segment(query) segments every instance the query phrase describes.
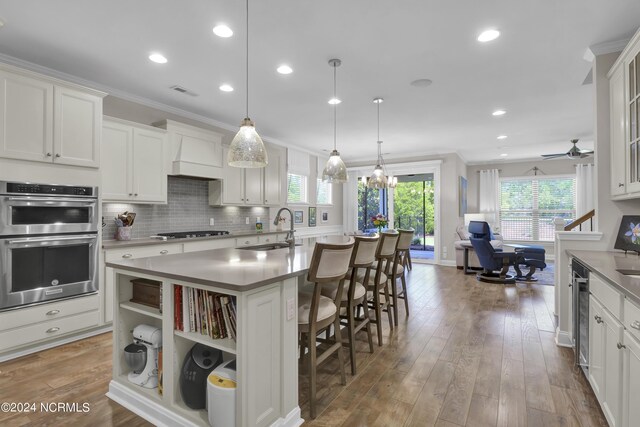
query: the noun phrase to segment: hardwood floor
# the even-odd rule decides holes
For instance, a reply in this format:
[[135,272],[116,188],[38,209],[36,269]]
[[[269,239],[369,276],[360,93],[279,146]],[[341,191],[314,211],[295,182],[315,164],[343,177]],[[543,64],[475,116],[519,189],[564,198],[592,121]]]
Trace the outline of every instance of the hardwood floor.
[[[467,426],[607,426],[591,389],[582,373],[573,368],[573,351],[555,346],[553,338],[553,287],[533,284],[497,285],[482,283],[454,268],[415,264],[408,276],[411,317],[406,319],[400,306],[400,325],[390,332],[385,321],[384,345],[370,355],[365,334],[358,336],[358,376],[347,375],[347,385],[342,387],[337,369],[337,358],[332,358],[318,369],[318,417],[304,425],[315,426],[433,426],[444,427]],[[0,426],[72,425],[77,426],[138,426],[150,424],[105,397],[111,373],[111,333],[98,336],[0,364],[0,402],[88,402],[91,410],[86,413],[0,413]],[[307,379],[301,375],[299,399],[304,419],[308,418]]]

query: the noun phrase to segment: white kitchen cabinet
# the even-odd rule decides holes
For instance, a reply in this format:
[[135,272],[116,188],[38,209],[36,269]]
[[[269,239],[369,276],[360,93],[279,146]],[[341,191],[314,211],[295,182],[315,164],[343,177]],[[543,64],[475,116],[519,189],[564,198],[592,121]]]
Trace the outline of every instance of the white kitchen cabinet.
[[[611,197],[617,200],[621,199],[640,198],[640,54],[640,31],[638,31],[625,48],[608,73],[610,94],[611,178]],[[622,173],[624,173],[624,180],[622,180]]]
[[590,296],[589,300],[589,363],[588,378],[596,397],[600,400],[604,400],[604,362],[605,334],[606,330],[602,316],[603,308],[593,296]]
[[264,171],[264,205],[280,206],[284,205],[286,201],[283,195],[286,194],[285,186],[286,180],[286,149],[272,145],[267,145],[267,149],[269,158],[269,162]]
[[625,126],[625,92],[624,77],[625,75],[623,66],[619,66],[612,71],[609,83],[610,87],[610,126],[611,138],[610,142],[611,152],[611,174],[610,191],[612,197],[622,195],[626,193],[626,176],[628,176],[628,170],[630,165],[625,160],[626,147]]
[[[225,205],[263,205],[264,168],[240,168],[229,166],[225,161],[223,167],[223,179],[209,182],[209,204],[214,206]],[[228,151],[228,146],[223,147],[223,157],[226,159]]]
[[101,169],[103,201],[145,203],[167,203],[167,176],[166,165],[167,145],[166,132],[158,129],[110,118],[103,124],[103,164]]
[[261,206],[270,205],[284,205],[283,189],[286,177],[285,150],[278,147],[267,144],[269,163],[265,168],[238,168],[229,166],[226,162],[229,147],[223,146],[223,157],[225,161],[222,168],[222,179],[209,182],[209,204],[213,206],[228,205],[236,206],[241,205]]
[[100,133],[102,117],[102,100],[104,93],[84,88],[67,85],[63,82],[33,73],[4,66],[0,72],[0,149],[0,157],[32,161],[97,168],[100,164]]
[[620,346],[622,345],[624,328],[621,323],[610,314],[607,310],[602,310],[602,317],[605,331],[603,336],[604,340],[602,351],[603,351],[604,365],[603,399],[601,403],[604,414],[611,427],[616,427],[621,426],[621,405],[622,401],[621,396],[622,386],[622,354]]
[[636,426],[640,417],[640,344],[628,331],[624,331],[623,369],[622,406],[622,419],[624,427],[632,427]]

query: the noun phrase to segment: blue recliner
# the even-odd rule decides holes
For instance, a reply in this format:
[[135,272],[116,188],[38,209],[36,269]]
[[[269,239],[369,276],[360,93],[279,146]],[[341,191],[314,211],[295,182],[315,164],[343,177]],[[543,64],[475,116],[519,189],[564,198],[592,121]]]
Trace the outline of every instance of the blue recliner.
[[483,271],[476,276],[479,281],[498,283],[511,284],[515,283],[515,279],[513,275],[508,274],[509,268],[516,265],[517,254],[504,252],[495,249],[490,243],[491,237],[491,231],[487,222],[475,221],[470,221],[468,228],[470,235],[471,233],[470,241],[475,251]]

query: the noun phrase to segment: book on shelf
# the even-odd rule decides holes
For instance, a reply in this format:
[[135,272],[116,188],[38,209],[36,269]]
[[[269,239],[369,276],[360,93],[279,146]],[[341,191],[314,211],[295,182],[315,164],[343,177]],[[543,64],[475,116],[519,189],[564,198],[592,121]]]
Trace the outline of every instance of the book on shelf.
[[236,299],[232,296],[180,285],[174,285],[174,329],[180,331],[198,333],[214,339],[231,338],[235,341],[237,334],[237,322]]

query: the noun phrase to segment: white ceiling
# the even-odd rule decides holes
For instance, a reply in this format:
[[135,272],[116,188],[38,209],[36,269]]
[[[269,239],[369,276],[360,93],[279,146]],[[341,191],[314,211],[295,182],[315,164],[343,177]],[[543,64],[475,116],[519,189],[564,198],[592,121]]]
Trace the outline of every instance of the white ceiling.
[[[372,159],[376,154],[376,108],[371,99],[378,96],[385,98],[381,108],[381,138],[388,158],[458,151],[468,163],[497,160],[502,152],[512,160],[569,150],[571,137],[581,138],[580,148],[593,148],[592,85],[581,85],[592,65],[583,59],[584,51],[591,45],[630,37],[640,24],[640,0],[566,0],[558,1],[460,0],[456,1],[418,0],[389,1],[375,0],[282,0],[250,1],[251,66],[250,114],[260,134],[315,151],[332,148],[332,107],[326,103],[332,93],[332,71],[326,62],[335,56],[344,62],[338,70],[338,96],[344,101],[338,107],[338,147],[346,161]],[[244,116],[244,1],[108,0],[0,0],[0,18],[6,23],[0,30],[0,52],[151,100],[237,126]],[[495,27],[503,33],[499,39],[482,45],[475,38],[486,27]],[[223,39],[212,34],[211,28],[222,21],[235,31],[233,38]],[[161,66],[146,59],[151,52],[162,52],[170,62]],[[434,80],[429,88],[415,88],[408,84],[419,77]],[[200,95],[193,97],[168,90],[177,83]],[[283,62],[293,66],[294,73],[285,77],[274,70]],[[224,82],[236,87],[233,93],[222,93],[217,87]],[[499,107],[508,110],[506,115],[495,119],[490,113]],[[495,140],[500,133],[510,136],[506,141]]]

